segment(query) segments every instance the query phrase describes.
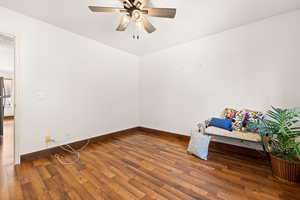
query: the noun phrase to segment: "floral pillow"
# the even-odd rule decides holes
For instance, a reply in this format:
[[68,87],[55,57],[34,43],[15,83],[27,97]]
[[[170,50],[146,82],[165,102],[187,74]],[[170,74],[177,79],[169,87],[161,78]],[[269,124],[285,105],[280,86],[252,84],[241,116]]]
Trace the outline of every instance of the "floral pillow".
[[242,131],[243,129],[244,122],[246,114],[247,113],[243,110],[236,112],[234,119],[233,117],[234,122],[232,124],[233,129],[237,131]]
[[224,118],[229,119],[234,119],[237,112],[236,110],[229,108],[227,108],[225,109],[223,114]]
[[264,116],[262,112],[247,110],[246,109],[245,116],[245,127],[246,131],[255,133],[259,130],[258,129],[255,125],[259,120],[264,118]]
[[231,119],[233,120],[232,126],[233,130],[240,131],[244,131],[256,133],[258,130],[256,127],[255,123],[256,123],[260,120],[258,119],[263,119],[264,116],[262,112],[255,111],[249,110],[243,110],[237,111],[233,109],[230,108],[226,108],[224,111],[223,116],[224,114],[224,118]]
[[248,121],[253,122],[258,122],[259,119],[263,119],[264,116],[262,112],[247,110],[245,112],[245,121],[248,122]]

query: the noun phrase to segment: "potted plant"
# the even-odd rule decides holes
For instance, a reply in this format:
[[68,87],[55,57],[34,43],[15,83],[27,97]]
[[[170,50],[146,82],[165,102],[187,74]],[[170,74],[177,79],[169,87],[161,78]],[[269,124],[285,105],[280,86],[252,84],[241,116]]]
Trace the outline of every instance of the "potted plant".
[[262,134],[262,136],[265,148],[269,153],[272,167],[273,176],[278,179],[283,181],[292,182],[296,182],[300,181],[300,142],[296,140],[300,135],[300,129],[299,125],[300,119],[300,109],[284,109],[276,108],[272,107],[272,110],[267,111],[266,115],[263,119],[259,119],[257,123],[258,132]]

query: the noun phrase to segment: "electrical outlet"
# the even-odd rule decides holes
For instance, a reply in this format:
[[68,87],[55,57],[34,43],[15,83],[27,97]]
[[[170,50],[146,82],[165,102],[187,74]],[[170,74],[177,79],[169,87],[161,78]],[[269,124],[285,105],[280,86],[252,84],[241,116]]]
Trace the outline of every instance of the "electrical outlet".
[[52,142],[56,141],[51,137],[53,136],[45,136],[45,143],[47,143],[47,144],[51,142]]

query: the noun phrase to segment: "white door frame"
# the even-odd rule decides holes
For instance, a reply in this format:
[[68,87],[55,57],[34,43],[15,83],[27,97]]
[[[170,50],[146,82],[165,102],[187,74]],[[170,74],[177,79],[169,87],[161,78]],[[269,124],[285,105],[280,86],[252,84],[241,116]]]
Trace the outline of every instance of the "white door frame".
[[13,86],[14,86],[13,90],[14,90],[14,136],[14,164],[20,164],[20,130],[19,125],[18,118],[20,111],[20,110],[17,105],[19,101],[20,97],[20,90],[19,85],[20,87],[20,81],[18,77],[20,69],[20,35],[16,33],[12,33],[0,32],[1,35],[7,36],[13,38],[15,43],[14,48],[14,75],[13,73],[14,81]]

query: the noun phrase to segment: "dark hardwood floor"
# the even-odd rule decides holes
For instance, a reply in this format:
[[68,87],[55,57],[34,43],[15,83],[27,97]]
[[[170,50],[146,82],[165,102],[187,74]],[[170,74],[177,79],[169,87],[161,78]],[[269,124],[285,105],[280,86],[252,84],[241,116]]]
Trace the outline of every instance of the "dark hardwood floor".
[[13,130],[14,126],[14,120],[10,119],[8,120],[4,120],[4,127],[3,125],[4,133],[3,140],[0,144],[0,164],[3,165],[12,165],[14,161],[13,157],[14,151],[14,134]]
[[266,161],[248,158],[222,152],[211,151],[207,162],[186,153],[187,142],[174,137],[158,134],[154,134],[138,131],[104,139],[90,145],[81,152],[81,162],[74,165],[60,165],[54,157],[45,158],[23,163],[15,167],[7,165],[1,167],[0,176],[0,200],[10,199],[14,200],[21,199],[33,200],[38,199],[58,199],[85,200],[96,199],[113,200],[134,199],[148,200],[152,199],[189,200],[195,199],[238,200],[250,199],[257,200],[295,200],[300,199],[300,185],[288,185],[277,182],[272,178],[270,168]]

